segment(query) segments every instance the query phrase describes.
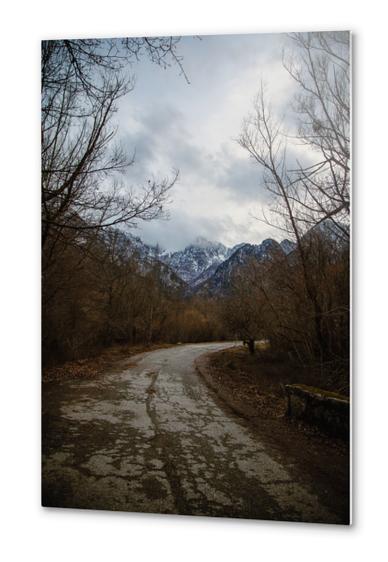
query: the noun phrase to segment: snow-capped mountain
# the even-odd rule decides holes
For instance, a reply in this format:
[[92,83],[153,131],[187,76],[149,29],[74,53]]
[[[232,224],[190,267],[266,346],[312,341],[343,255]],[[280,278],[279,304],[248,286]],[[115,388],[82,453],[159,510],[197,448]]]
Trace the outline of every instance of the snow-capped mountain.
[[132,235],[131,233],[126,233],[125,235],[129,244],[129,248],[132,253],[137,255],[140,259],[153,260],[158,259],[159,261],[161,251],[158,246],[149,245],[143,242],[140,237]]
[[296,247],[296,243],[291,241],[287,239],[284,239],[281,243],[280,241],[280,245],[285,254],[287,255],[293,251]]
[[287,255],[294,250],[295,244],[287,239],[279,243],[272,239],[266,239],[260,244],[241,243],[231,247],[227,247],[221,243],[209,241],[202,237],[198,237],[194,242],[180,251],[170,252],[164,250],[157,246],[146,244],[137,236],[119,231],[111,231],[117,238],[117,242],[122,250],[128,256],[133,256],[138,259],[145,273],[152,268],[158,268],[167,287],[182,289],[189,294],[214,294],[218,292],[225,292],[230,284],[231,278],[239,268],[247,264],[249,260],[253,258],[259,262],[263,262]]
[[183,290],[186,289],[186,282],[166,263],[161,259],[162,251],[158,246],[149,245],[143,242],[140,237],[135,236],[130,233],[115,229],[108,229],[105,234],[105,242],[116,245],[116,252],[127,258],[134,258],[138,264],[139,272],[144,275],[153,271],[160,277],[161,281],[166,288]]
[[212,267],[217,266],[227,259],[230,254],[230,249],[220,243],[215,242],[211,242],[199,236],[194,242],[182,250],[169,254],[162,254],[160,258],[163,262],[170,266],[183,280],[191,284],[207,270]]
[[217,263],[215,263],[211,265],[206,269],[197,277],[190,283],[190,287],[194,288],[200,285],[213,276],[213,275],[219,266],[221,264]]
[[304,239],[308,240],[312,237],[317,235],[324,238],[339,247],[349,243],[350,229],[350,225],[343,223],[337,223],[329,219],[325,219],[313,227],[304,235]]
[[195,284],[195,292],[211,294],[222,293],[226,292],[230,286],[232,278],[240,268],[246,266],[251,259],[261,263],[285,256],[285,252],[282,248],[281,244],[272,239],[266,239],[260,245],[250,244],[241,244],[235,251],[231,253],[230,257],[223,262],[203,281]]

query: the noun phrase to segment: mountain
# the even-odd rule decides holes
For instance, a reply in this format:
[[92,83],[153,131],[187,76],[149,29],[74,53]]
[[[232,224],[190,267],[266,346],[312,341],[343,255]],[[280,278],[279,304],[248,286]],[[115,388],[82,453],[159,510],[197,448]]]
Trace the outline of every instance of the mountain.
[[226,293],[231,284],[231,281],[238,270],[246,265],[253,259],[260,263],[271,261],[277,257],[281,257],[286,254],[279,243],[272,239],[266,239],[260,245],[248,244],[241,244],[235,251],[231,253],[230,257],[215,268],[211,275],[201,283],[195,283],[195,292],[202,294],[207,294]]
[[125,236],[128,244],[128,248],[132,254],[137,256],[141,260],[159,260],[160,250],[157,246],[149,245],[143,242],[140,237],[133,235],[129,233],[126,233]]
[[309,240],[313,236],[317,235],[329,241],[339,248],[349,243],[350,229],[350,225],[343,223],[336,223],[329,219],[326,219],[314,226],[305,234],[303,238]]
[[158,273],[163,284],[166,288],[184,290],[187,285],[175,271],[160,258],[163,254],[158,246],[149,245],[143,242],[140,237],[135,236],[130,233],[115,229],[110,229],[105,234],[105,238],[106,242],[114,240],[116,248],[124,257],[129,258],[134,257],[138,263],[139,271],[142,274],[146,274],[153,270]]
[[[212,242],[202,237],[198,237],[195,241],[182,250],[173,252],[163,251],[160,247],[146,244],[138,237],[128,233],[121,233],[119,238],[120,247],[124,248],[126,255],[132,255],[138,258],[140,266],[145,273],[156,267],[159,271],[162,279],[167,287],[183,289],[188,295],[199,294],[210,294],[225,293],[230,286],[232,277],[252,259],[260,263],[268,262],[276,258],[288,256],[291,260],[297,244],[289,240],[285,239],[279,243],[272,239],[266,239],[260,244],[241,243],[229,248],[218,242]],[[305,236],[306,240],[316,232],[330,239],[339,237],[339,232],[333,232],[333,226],[324,222],[309,231]]]
[[[295,259],[295,252],[296,244],[286,238],[279,243],[272,239],[267,239],[259,244],[241,243],[229,248],[218,242],[212,242],[202,237],[198,237],[194,242],[180,251],[170,252],[163,250],[158,246],[145,244],[139,237],[116,230],[106,232],[107,237],[115,238],[117,246],[126,257],[134,256],[138,260],[140,271],[146,274],[151,271],[157,271],[164,285],[168,288],[179,289],[188,295],[199,294],[204,295],[225,294],[231,285],[232,278],[252,259],[259,263],[269,262],[274,259],[287,256],[288,261]],[[337,247],[344,245],[344,234],[345,226],[336,227],[332,221],[326,220],[312,228],[301,238],[307,242],[317,235],[322,236]]]
[[[133,252],[142,260],[149,262],[157,261],[163,263],[170,273],[165,275],[172,277],[171,273],[174,272],[178,279],[182,280],[182,284],[186,286],[190,294],[208,292],[212,293],[226,290],[232,276],[237,268],[245,265],[250,259],[254,258],[260,262],[271,259],[276,255],[286,255],[294,249],[295,245],[290,240],[283,240],[280,244],[274,240],[268,238],[259,244],[240,243],[232,247],[228,247],[218,242],[212,242],[202,237],[196,238],[194,242],[180,251],[170,252],[163,251],[157,246],[147,245],[138,237],[127,235],[128,240]],[[170,281],[170,285],[175,285],[176,282]]]
[[217,263],[215,263],[211,265],[206,269],[191,282],[190,285],[193,288],[197,287],[203,283],[208,279],[213,276],[213,275],[219,266],[221,264]]
[[296,243],[291,241],[287,239],[284,239],[281,243],[280,241],[280,245],[282,249],[286,255],[290,254],[296,247]]
[[160,259],[175,271],[180,278],[190,284],[192,283],[207,270],[212,267],[220,264],[228,258],[230,249],[220,243],[211,242],[202,237],[198,237],[193,244],[191,244],[182,250],[169,254],[161,254]]

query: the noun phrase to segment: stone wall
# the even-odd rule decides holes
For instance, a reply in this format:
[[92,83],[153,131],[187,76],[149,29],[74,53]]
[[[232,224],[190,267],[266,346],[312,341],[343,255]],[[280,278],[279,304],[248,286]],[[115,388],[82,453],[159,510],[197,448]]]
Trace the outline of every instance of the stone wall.
[[349,428],[350,408],[349,401],[345,396],[304,385],[294,385],[285,385],[285,391],[287,402],[287,415],[295,419],[301,419],[336,437],[349,438]]

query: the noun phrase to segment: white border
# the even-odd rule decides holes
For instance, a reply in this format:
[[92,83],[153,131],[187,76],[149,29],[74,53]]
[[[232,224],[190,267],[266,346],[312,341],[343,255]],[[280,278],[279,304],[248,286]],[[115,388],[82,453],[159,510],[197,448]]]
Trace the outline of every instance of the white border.
[[[33,2],[5,3],[2,10],[1,54],[2,58],[1,101],[1,244],[1,379],[0,408],[2,433],[1,464],[2,539],[0,545],[4,560],[38,559],[42,561],[111,560],[239,560],[340,560],[354,558],[380,560],[385,550],[385,435],[388,374],[385,355],[387,307],[386,247],[387,227],[386,134],[387,92],[385,16],[382,3],[322,2],[278,0],[272,3],[243,0],[232,2],[225,0],[145,1],[138,3],[125,1],[71,0],[60,2],[37,0]],[[354,339],[354,490],[354,525],[351,529],[327,526],[106,513],[44,510],[39,507],[39,213],[39,40],[45,37],[68,36],[115,36],[151,34],[188,34],[291,31],[334,28],[354,30],[354,139],[353,164],[355,183],[353,191]]]

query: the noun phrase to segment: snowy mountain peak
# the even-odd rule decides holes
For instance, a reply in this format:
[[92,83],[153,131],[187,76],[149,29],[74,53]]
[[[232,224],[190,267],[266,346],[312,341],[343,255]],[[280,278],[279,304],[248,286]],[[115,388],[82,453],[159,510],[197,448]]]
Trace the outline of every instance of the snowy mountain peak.
[[[294,242],[284,238],[280,243],[270,238],[263,240],[260,244],[240,243],[232,247],[227,247],[219,242],[212,242],[200,236],[182,250],[171,252],[163,250],[157,245],[147,245],[138,237],[130,233],[120,233],[121,240],[120,244],[128,253],[136,256],[147,265],[145,269],[156,263],[165,267],[165,277],[176,277],[175,283],[191,287],[190,291],[222,292],[228,285],[235,270],[245,266],[252,259],[259,263],[270,262],[275,259],[284,257],[292,254],[296,246]],[[319,232],[329,239],[334,236],[332,225],[321,223],[306,234],[305,238]],[[173,286],[173,282],[169,279],[169,285]],[[337,238],[339,232],[335,232]]]
[[287,255],[293,251],[294,250],[296,246],[295,242],[293,242],[288,239],[284,239],[281,243],[280,241],[280,245],[286,255]]
[[219,242],[212,242],[201,236],[197,237],[194,241],[182,250],[171,252],[166,252],[162,251],[156,246],[149,246],[145,244],[138,237],[130,236],[131,242],[134,248],[143,257],[157,259],[168,266],[185,282],[194,287],[203,283],[213,275],[219,266],[235,255],[234,262],[245,261],[248,254],[258,256],[264,259],[273,252],[274,246],[279,247],[278,243],[268,238],[258,245],[253,244],[241,243],[229,248]]
[[228,258],[228,248],[219,243],[210,242],[202,237],[197,237],[194,242],[182,250],[162,257],[163,261],[175,270],[178,275],[186,282],[191,283],[211,266],[218,265]]
[[279,243],[272,239],[266,239],[260,245],[246,243],[238,245],[226,260],[219,264],[215,269],[209,268],[209,274],[206,272],[192,284],[196,291],[203,294],[218,294],[225,293],[229,290],[233,276],[253,260],[257,263],[261,263],[270,262],[278,257],[284,256],[284,252]]

